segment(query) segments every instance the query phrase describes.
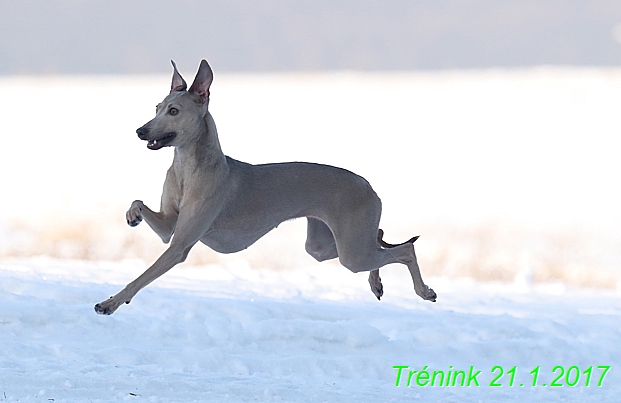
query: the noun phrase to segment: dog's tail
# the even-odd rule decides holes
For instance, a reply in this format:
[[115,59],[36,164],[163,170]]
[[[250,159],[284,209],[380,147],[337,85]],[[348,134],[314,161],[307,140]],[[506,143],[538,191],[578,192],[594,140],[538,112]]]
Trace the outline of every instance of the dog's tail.
[[387,248],[392,248],[410,243],[414,243],[419,237],[420,236],[415,236],[408,240],[408,241],[398,244],[391,244],[384,241],[383,238],[384,233],[382,229],[378,229],[378,241],[382,247]]

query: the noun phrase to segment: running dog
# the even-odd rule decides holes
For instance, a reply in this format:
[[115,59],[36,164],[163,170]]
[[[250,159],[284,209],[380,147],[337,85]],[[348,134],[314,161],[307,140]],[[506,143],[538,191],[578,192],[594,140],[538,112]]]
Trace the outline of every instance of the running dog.
[[373,293],[379,300],[384,293],[378,269],[390,263],[400,263],[407,266],[412,277],[416,294],[425,300],[436,301],[436,293],[423,282],[413,244],[417,237],[396,246],[382,241],[383,231],[378,228],[381,212],[381,201],[368,182],[363,178],[347,170],[331,166],[300,162],[253,165],[225,156],[221,149],[215,124],[208,108],[213,73],[207,62],[202,59],[193,84],[188,89],[174,62],[171,92],[157,107],[155,117],[136,131],[139,138],[147,142],[147,149],[156,150],[169,146],[174,147],[174,158],[165,180],[159,213],[137,200],[133,202],[126,214],[127,223],[132,227],[144,220],[169,247],[146,271],[115,295],[94,306],[97,313],[107,315],[114,313],[123,303],[129,303],[137,292],[184,260],[194,245],[199,241],[220,253],[234,253],[247,248],[283,221],[303,217],[307,219],[306,251],[319,262],[339,257],[340,263],[353,272],[369,271],[369,282]]

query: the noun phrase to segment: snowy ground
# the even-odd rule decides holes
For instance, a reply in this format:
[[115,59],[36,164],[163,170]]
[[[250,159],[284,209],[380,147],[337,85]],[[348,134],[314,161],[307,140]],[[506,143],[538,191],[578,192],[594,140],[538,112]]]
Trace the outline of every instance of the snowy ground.
[[[220,75],[217,67],[210,103],[225,154],[252,163],[303,160],[342,166],[367,178],[383,200],[382,226],[390,243],[421,235],[416,247],[425,281],[440,295],[435,305],[416,298],[404,267],[382,269],[386,297],[379,303],[369,291],[366,278],[329,263],[317,264],[303,251],[304,221],[287,222],[243,253],[223,257],[196,246],[186,263],[162,277],[110,317],[96,316],[92,307],[141,273],[165,248],[145,224],[131,230],[124,222],[124,210],[137,198],[156,209],[171,150],[149,152],[133,131],[153,117],[155,105],[167,94],[170,77],[0,77],[0,120],[2,124],[0,222],[0,402],[216,401],[353,402],[618,402],[621,389],[621,269],[621,212],[619,110],[621,103],[621,69],[546,68],[426,73],[372,73]],[[397,386],[395,365],[418,371],[480,371],[478,387],[405,386],[408,371]],[[494,366],[503,367],[502,387],[491,387]],[[560,378],[561,387],[551,387],[555,365],[570,374]],[[189,81],[196,66],[180,66]],[[538,386],[532,387],[534,368],[540,367]],[[601,386],[601,366],[612,366]],[[514,387],[507,385],[515,366]],[[591,386],[584,386],[591,366]]]
[[[102,402],[119,401],[172,402],[344,402],[394,402],[411,401],[458,402],[618,402],[621,386],[619,343],[621,339],[621,295],[606,292],[567,289],[560,285],[541,286],[488,284],[437,278],[427,279],[440,296],[435,305],[415,298],[406,274],[399,266],[384,269],[385,299],[378,303],[367,288],[366,278],[329,263],[287,271],[250,270],[241,260],[228,267],[179,267],[138,294],[134,301],[109,317],[96,315],[92,305],[115,292],[144,268],[140,262],[102,263],[52,260],[41,258],[0,263],[0,402]],[[474,370],[479,386],[431,387],[405,386],[405,374],[399,387],[395,386],[397,371],[393,366],[408,366],[414,370]],[[594,369],[590,386],[585,388],[586,376],[581,374],[577,387],[568,387],[566,377],[561,378],[562,387],[541,386],[553,382],[552,368],[558,365],[566,370],[575,365],[583,372],[591,366],[612,366],[600,387],[601,370]],[[516,366],[515,386],[509,387],[509,374],[498,380],[502,387],[490,387],[493,366],[501,366],[505,372]],[[533,388],[531,370],[540,366],[539,386]],[[568,381],[573,384],[576,369]]]

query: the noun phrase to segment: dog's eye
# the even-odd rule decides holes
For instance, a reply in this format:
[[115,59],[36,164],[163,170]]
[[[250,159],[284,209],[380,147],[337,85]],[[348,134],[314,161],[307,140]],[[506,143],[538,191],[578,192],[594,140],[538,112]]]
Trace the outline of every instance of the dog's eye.
[[170,108],[169,112],[171,116],[172,114],[173,116],[178,114],[178,109],[176,108]]

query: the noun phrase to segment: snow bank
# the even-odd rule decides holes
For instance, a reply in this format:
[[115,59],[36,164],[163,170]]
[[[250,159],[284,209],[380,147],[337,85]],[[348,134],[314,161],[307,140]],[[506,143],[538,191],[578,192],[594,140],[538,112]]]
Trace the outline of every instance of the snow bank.
[[[134,300],[109,317],[97,316],[92,305],[112,294],[144,268],[139,262],[105,263],[41,259],[0,262],[0,402],[99,402],[122,401],[171,402],[233,401],[338,402],[346,401],[385,402],[415,401],[458,402],[617,402],[621,387],[619,372],[621,331],[621,297],[616,293],[579,291],[559,285],[542,287],[491,284],[435,278],[427,279],[440,296],[436,304],[417,299],[404,270],[396,265],[382,270],[386,297],[379,303],[370,292],[364,275],[355,275],[333,264],[320,264],[289,271],[252,270],[242,260],[229,266],[178,267],[135,296]],[[408,370],[470,370],[482,371],[476,378],[481,386],[429,387],[395,385],[397,370],[392,366],[408,366]],[[596,386],[601,371],[596,368],[589,388],[583,374],[578,386],[550,387],[553,366],[586,370],[591,366],[612,366],[601,387]],[[510,387],[508,374],[499,380],[503,387],[490,387],[493,366],[502,366],[505,372],[516,366],[515,386]],[[531,370],[540,366],[539,386],[533,388]]]
[[[621,167],[617,115],[621,92],[621,70],[544,69],[398,74],[216,75],[210,103],[225,151],[233,157],[253,163],[304,159],[345,167],[366,177],[383,199],[386,240],[394,243],[420,233],[417,250],[424,277],[440,296],[436,305],[416,298],[405,269],[391,266],[381,271],[386,295],[380,303],[370,294],[365,274],[355,275],[333,263],[316,264],[303,252],[304,221],[286,223],[244,253],[223,257],[197,245],[186,264],[172,270],[111,317],[96,316],[92,307],[141,273],[165,248],[145,225],[130,230],[124,222],[124,211],[134,198],[156,207],[171,151],[149,152],[133,131],[152,117],[155,104],[166,94],[170,77],[133,77],[1,78],[0,116],[4,134],[0,157],[3,195],[0,206],[0,402],[198,401],[389,402],[420,400],[439,402],[617,402],[621,390],[619,373],[621,330],[620,268],[621,190],[616,184]],[[481,386],[426,386],[422,369],[474,375]],[[503,368],[502,387],[491,387],[494,366]],[[554,366],[563,368],[562,387],[552,387]],[[397,365],[408,373],[396,387]],[[612,366],[601,387],[601,366]],[[535,368],[539,367],[538,387],[531,386]],[[31,258],[40,255],[84,261]],[[510,373],[515,373],[514,386],[509,388]],[[584,386],[590,370],[591,386]]]

